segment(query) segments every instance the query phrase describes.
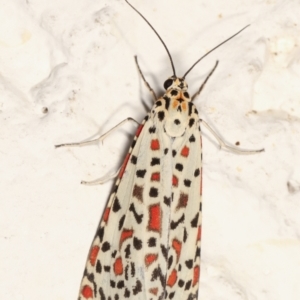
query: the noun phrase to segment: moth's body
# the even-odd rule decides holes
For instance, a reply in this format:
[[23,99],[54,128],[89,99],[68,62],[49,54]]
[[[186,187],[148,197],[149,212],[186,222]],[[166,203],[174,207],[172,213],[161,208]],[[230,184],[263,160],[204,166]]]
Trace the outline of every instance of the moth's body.
[[166,93],[155,102],[152,109],[138,129],[132,145],[118,177],[114,191],[111,195],[92,246],[81,285],[79,299],[95,299],[100,300],[117,299],[146,300],[166,299],[185,300],[197,299],[200,264],[201,208],[201,183],[202,177],[201,136],[197,109],[190,100],[185,81],[180,78],[172,77],[165,82]]

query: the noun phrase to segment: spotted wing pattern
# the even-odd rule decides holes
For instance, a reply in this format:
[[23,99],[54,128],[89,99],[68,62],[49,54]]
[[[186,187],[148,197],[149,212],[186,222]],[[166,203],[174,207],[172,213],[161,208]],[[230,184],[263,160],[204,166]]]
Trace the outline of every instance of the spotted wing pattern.
[[[201,150],[201,135],[197,110],[190,101],[187,93],[178,88],[171,87],[164,96],[157,101],[138,129],[128,154],[120,171],[114,190],[109,199],[90,251],[80,289],[79,300],[93,299],[102,300],[130,299],[135,300],[160,300],[165,299],[188,300],[197,299],[200,264],[201,208],[202,157]],[[178,78],[175,87],[183,84]]]

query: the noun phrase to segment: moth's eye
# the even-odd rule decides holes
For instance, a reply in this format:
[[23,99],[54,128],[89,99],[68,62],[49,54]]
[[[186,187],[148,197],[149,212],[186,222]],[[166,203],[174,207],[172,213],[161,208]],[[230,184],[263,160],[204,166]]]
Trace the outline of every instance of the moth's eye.
[[172,84],[173,82],[173,80],[169,78],[170,79],[167,79],[164,83],[164,87],[166,91]]

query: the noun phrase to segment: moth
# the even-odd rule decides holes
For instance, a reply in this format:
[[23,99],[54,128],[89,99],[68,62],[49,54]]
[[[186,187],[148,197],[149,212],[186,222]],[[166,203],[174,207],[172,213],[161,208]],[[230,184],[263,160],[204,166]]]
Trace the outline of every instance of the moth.
[[[244,28],[211,50],[195,62],[182,78],[177,76],[171,55],[165,43],[150,23],[129,2],[125,0],[149,25],[161,41],[167,52],[172,66],[173,75],[164,82],[165,94],[158,98],[143,76],[136,57],[135,61],[140,75],[154,97],[154,105],[138,128],[128,153],[118,173],[114,189],[109,198],[90,250],[85,268],[78,299],[117,300],[127,299],[136,300],[160,300],[164,299],[185,300],[197,299],[199,283],[201,242],[202,197],[202,146],[200,125],[204,124],[219,142],[221,147],[240,153],[257,153],[264,150],[242,151],[225,144],[204,120],[199,118],[198,112],[193,100],[199,95],[207,81],[218,65],[218,61],[196,93],[190,98],[185,78],[198,62],[214,50],[241,32]],[[134,119],[128,118],[120,123],[107,133],[95,140],[79,143],[57,145],[56,147],[83,145],[101,140],[124,123]]]

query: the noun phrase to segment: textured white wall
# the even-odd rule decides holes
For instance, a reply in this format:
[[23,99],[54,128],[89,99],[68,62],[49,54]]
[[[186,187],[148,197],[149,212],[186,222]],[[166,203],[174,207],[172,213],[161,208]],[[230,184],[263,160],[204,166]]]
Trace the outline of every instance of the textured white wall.
[[[113,183],[91,187],[79,185],[81,179],[90,180],[110,174],[121,164],[135,130],[134,126],[128,124],[100,144],[79,148],[54,149],[55,144],[89,139],[103,133],[129,115],[140,122],[152,103],[151,97],[138,76],[133,58],[136,53],[147,79],[159,95],[162,91],[162,84],[171,73],[169,61],[160,42],[144,21],[121,0],[42,0],[10,1],[0,0],[0,213],[0,298],[19,300],[64,300],[76,299],[87,253]],[[220,150],[211,135],[204,128],[204,167],[202,264],[199,300],[300,300],[300,217],[300,144],[300,50],[300,2],[295,0],[232,0],[228,1],[190,0],[147,1],[131,0],[133,4],[144,14],[162,36],[173,55],[178,75],[182,75],[201,55],[249,23],[249,28],[202,61],[187,78],[191,94],[197,89],[218,58],[221,64],[196,102],[202,117],[230,144],[240,143],[240,147],[246,149],[266,148],[264,153],[255,155],[238,155]]]

